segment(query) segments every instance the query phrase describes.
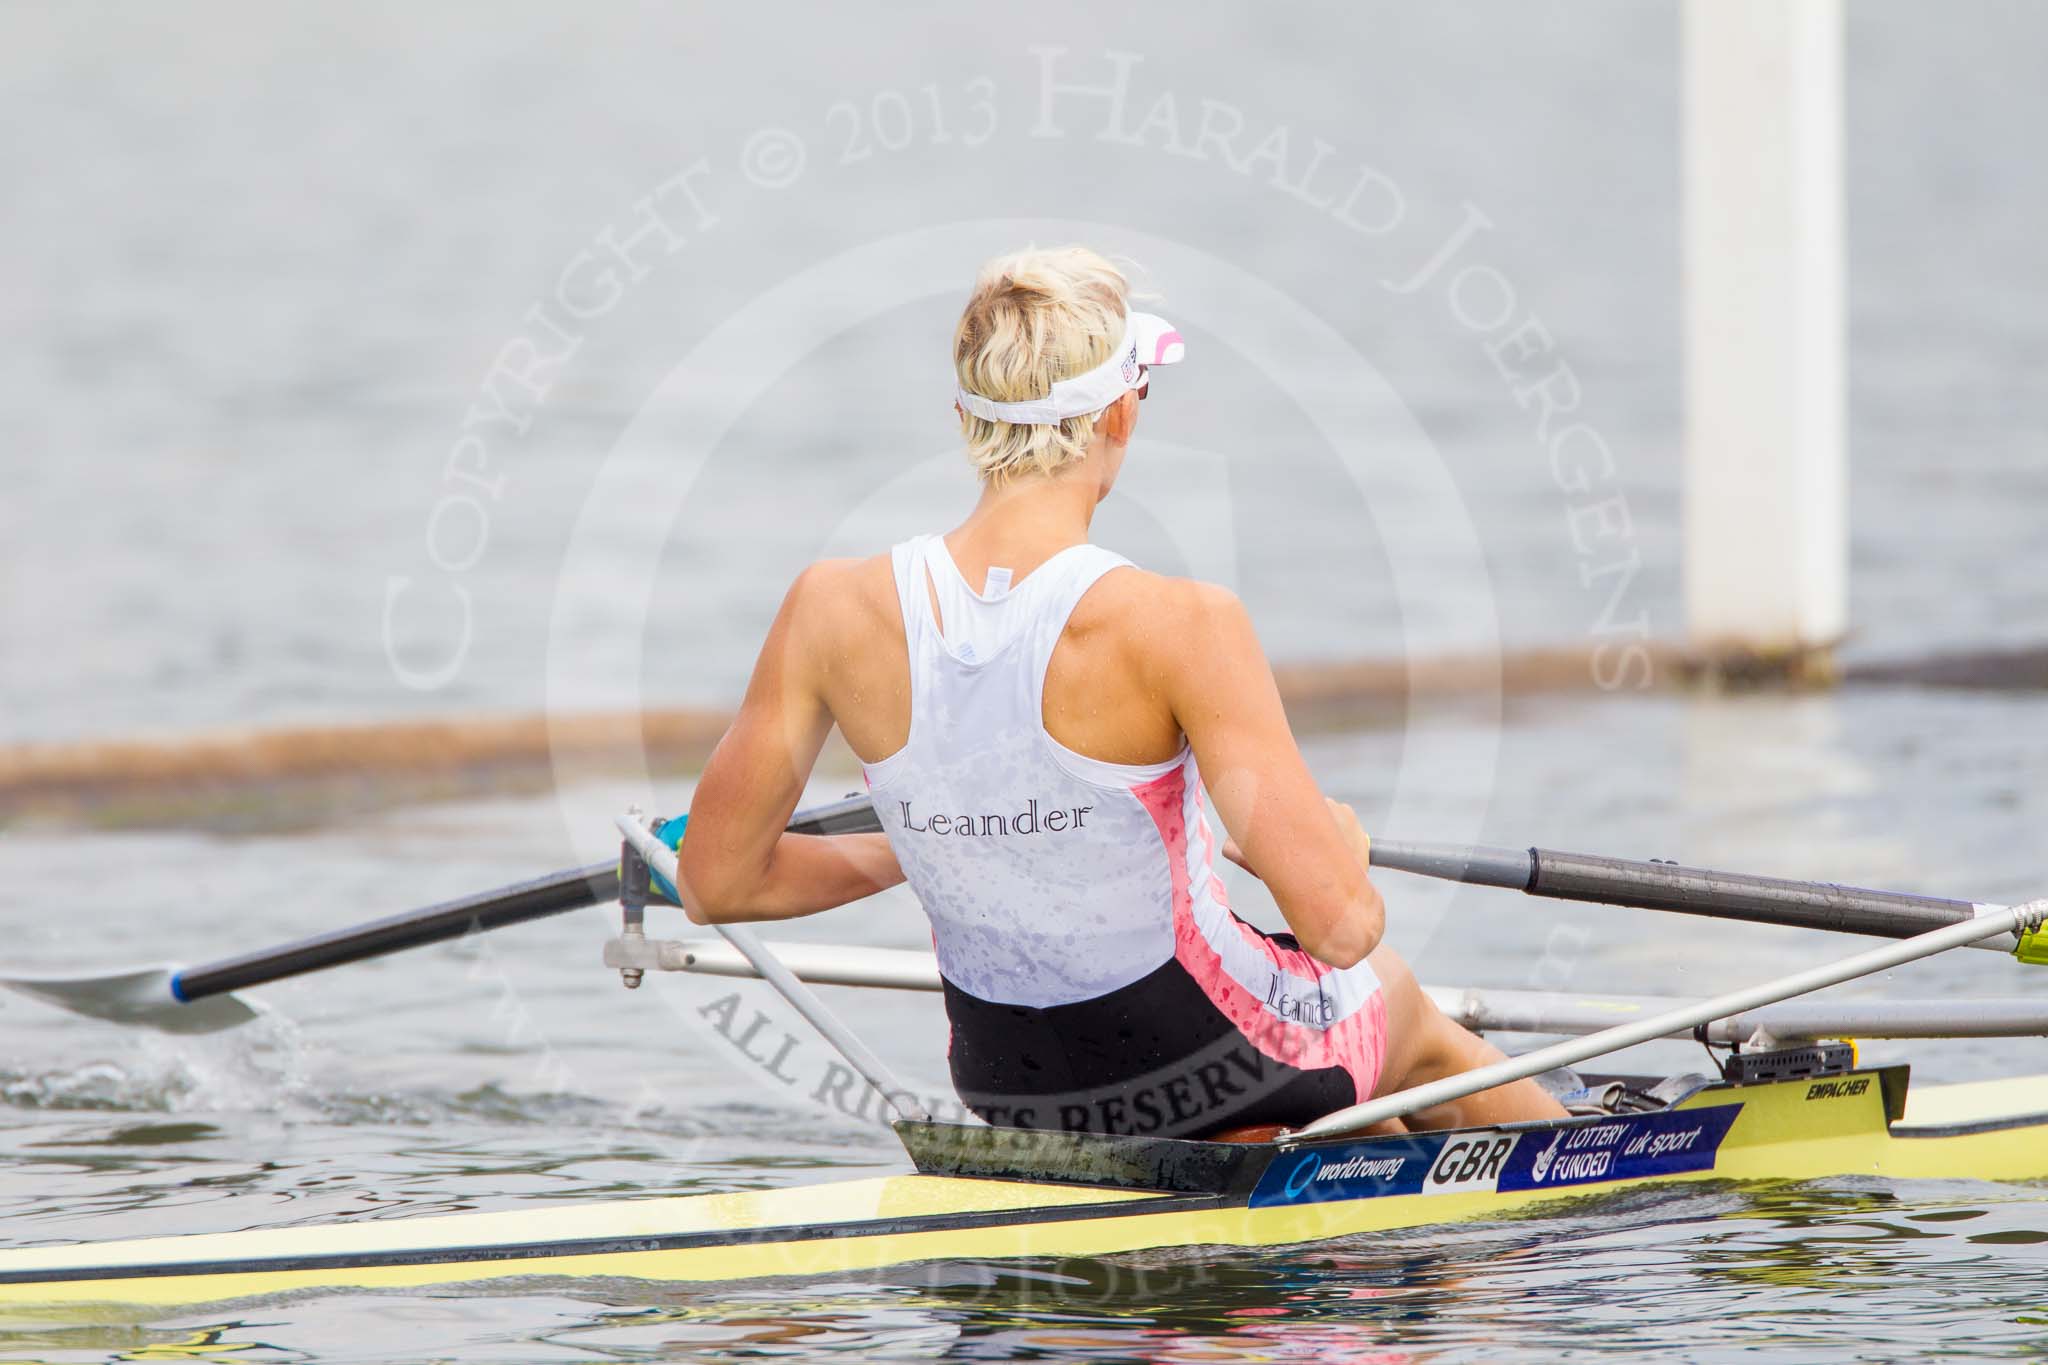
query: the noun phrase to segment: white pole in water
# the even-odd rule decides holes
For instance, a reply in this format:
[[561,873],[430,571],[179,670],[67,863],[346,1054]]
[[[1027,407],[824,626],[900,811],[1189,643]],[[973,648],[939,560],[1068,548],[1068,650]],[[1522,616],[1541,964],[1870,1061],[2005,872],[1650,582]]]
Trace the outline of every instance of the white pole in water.
[[[882,1097],[901,1117],[919,1122],[931,1122],[931,1116],[911,1092],[900,1083],[881,1060],[831,1013],[822,1001],[799,980],[751,930],[736,924],[713,924],[713,928],[747,960],[762,979],[775,988]],[[642,824],[638,811],[618,816],[614,822],[639,854],[674,885],[680,886],[681,880],[676,855]]]
[[1338,1136],[1386,1119],[1399,1117],[1578,1062],[1940,953],[1997,934],[2030,931],[2048,919],[2048,897],[2020,906],[2005,908],[1889,944],[1834,963],[1681,1007],[1343,1109],[1280,1136],[1282,1141]]
[[1686,0],[1683,10],[1683,236],[1685,377],[1684,586],[1690,646],[1708,663],[1758,657],[1795,663],[1835,644],[1847,627],[1843,173],[1842,12],[1839,0]]

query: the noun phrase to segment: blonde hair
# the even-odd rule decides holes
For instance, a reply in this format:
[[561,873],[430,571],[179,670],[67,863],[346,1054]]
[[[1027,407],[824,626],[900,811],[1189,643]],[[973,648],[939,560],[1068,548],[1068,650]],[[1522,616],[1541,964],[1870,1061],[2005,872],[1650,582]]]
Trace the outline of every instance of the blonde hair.
[[[1026,250],[994,258],[983,267],[954,334],[955,371],[961,388],[1000,403],[1046,398],[1054,382],[1078,376],[1105,361],[1122,336],[1129,292],[1125,275],[1101,255],[1083,246]],[[962,411],[962,430],[970,457],[983,483],[1000,484],[1025,473],[1049,474],[1085,455],[1098,414],[1077,415],[1056,423],[1021,424],[991,420]]]

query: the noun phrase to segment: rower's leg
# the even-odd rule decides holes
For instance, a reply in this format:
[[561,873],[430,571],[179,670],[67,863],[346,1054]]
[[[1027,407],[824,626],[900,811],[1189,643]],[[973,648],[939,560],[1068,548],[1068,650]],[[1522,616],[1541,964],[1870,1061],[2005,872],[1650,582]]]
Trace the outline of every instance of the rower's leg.
[[[1384,944],[1369,959],[1387,1001],[1388,1031],[1386,1058],[1375,1092],[1375,1098],[1503,1060],[1503,1053],[1444,1015],[1420,987],[1407,963]],[[1533,1080],[1521,1080],[1418,1112],[1404,1120],[1411,1129],[1430,1129],[1491,1125],[1509,1122],[1568,1117],[1565,1109]]]

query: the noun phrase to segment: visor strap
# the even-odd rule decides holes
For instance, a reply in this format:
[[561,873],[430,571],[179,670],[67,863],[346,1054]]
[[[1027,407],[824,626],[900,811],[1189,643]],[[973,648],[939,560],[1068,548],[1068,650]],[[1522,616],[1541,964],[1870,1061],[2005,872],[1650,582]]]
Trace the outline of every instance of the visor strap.
[[1080,375],[1055,382],[1048,398],[1001,403],[956,386],[957,400],[965,410],[986,420],[1020,424],[1047,424],[1101,411],[1123,394],[1136,387],[1143,369],[1137,355],[1133,324],[1127,314],[1121,342],[1103,362]]

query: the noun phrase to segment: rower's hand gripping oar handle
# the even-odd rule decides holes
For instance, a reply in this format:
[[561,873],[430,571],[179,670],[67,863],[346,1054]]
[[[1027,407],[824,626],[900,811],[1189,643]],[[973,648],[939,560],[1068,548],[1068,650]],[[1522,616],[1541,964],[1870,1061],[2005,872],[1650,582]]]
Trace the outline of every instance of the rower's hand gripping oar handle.
[[[881,832],[882,827],[869,798],[858,793],[839,800],[798,812],[786,828],[789,833],[823,835]],[[679,852],[689,817],[685,814],[654,822],[651,832],[673,852]],[[680,897],[667,877],[658,869],[645,865],[649,880],[649,888],[654,895],[673,905],[680,905]]]

